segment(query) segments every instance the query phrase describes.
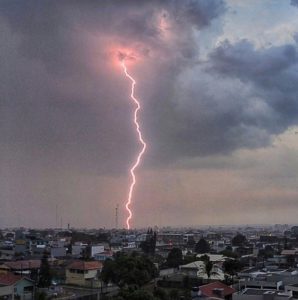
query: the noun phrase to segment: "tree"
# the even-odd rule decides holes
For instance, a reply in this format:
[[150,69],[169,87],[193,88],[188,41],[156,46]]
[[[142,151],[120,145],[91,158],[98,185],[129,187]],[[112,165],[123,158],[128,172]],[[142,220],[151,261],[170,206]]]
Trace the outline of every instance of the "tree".
[[209,280],[212,274],[213,275],[218,275],[218,272],[214,271],[213,265],[214,267],[214,265],[212,261],[210,261],[210,257],[208,255],[204,255],[199,258],[199,259],[203,261],[205,266],[205,272]]
[[86,247],[82,250],[82,256],[83,260],[87,260],[85,261],[91,260],[91,245],[89,242]]
[[116,299],[133,300],[155,300],[156,298],[148,291],[140,289],[135,290],[129,289],[122,289],[119,294],[119,297]]
[[226,257],[233,258],[237,258],[238,256],[239,255],[231,250],[226,249],[222,251],[219,253]]
[[223,264],[224,271],[228,274],[233,277],[233,276],[237,275],[237,274],[243,267],[243,266],[238,260],[230,259],[228,260],[226,260]]
[[183,278],[183,287],[184,289],[188,289],[190,286],[190,279],[188,275],[185,275]]
[[183,261],[183,258],[181,249],[177,248],[173,248],[169,253],[167,259],[167,263],[168,267],[176,268],[180,266],[178,265],[181,265]]
[[189,248],[193,248],[196,244],[196,243],[193,236],[192,236],[188,238],[187,245]]
[[183,260],[183,264],[188,264],[193,262],[197,260],[196,255],[191,254],[187,254],[184,258]]
[[157,270],[152,262],[148,257],[139,255],[135,253],[129,255],[124,253],[120,253],[115,255],[114,260],[109,259],[105,261],[101,275],[103,282],[107,283],[112,282],[121,287],[133,285],[140,287],[147,283],[157,276]]
[[259,257],[263,257],[265,259],[272,258],[274,254],[274,250],[270,245],[266,245],[264,249],[259,250],[259,254],[258,255]]
[[39,276],[38,286],[43,288],[48,287],[51,285],[51,279],[52,281],[50,270],[50,266],[49,266],[47,253],[45,252],[43,255],[41,262],[41,264]]
[[67,249],[67,254],[72,254],[72,244],[70,244],[72,243],[68,244]]
[[178,300],[179,298],[179,291],[177,289],[173,289],[171,290],[170,290],[169,294],[169,298],[172,300]]
[[205,266],[205,271],[207,275],[207,276],[209,280],[212,273],[213,266],[213,262],[209,260],[205,261],[204,260]]
[[232,238],[232,242],[231,240],[233,246],[239,246],[237,247],[244,246],[247,244],[247,240],[245,236],[239,233],[234,237]]
[[140,247],[143,251],[144,253],[153,255],[155,254],[155,250],[157,237],[157,233],[151,229],[148,229],[146,239],[145,241],[141,242]]
[[211,274],[213,267],[213,263],[210,259],[208,255],[204,255],[199,258],[199,259],[203,261],[205,265],[205,272],[207,275],[208,279],[210,279]]
[[164,289],[157,287],[154,291],[154,297],[161,300],[169,300],[169,298],[168,294]]
[[208,242],[203,238],[201,238],[198,242],[195,247],[195,252],[199,254],[205,253],[209,253],[210,251],[210,246]]

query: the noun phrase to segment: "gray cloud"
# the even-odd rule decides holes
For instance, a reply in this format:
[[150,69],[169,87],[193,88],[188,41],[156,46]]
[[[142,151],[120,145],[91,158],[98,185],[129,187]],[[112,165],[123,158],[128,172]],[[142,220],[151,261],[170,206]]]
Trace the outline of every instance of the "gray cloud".
[[298,6],[298,0],[291,0],[291,5],[296,6]]
[[255,49],[253,45],[249,42],[244,40],[232,45],[227,41],[222,44],[211,53],[207,69],[221,80],[228,78],[234,79],[235,82],[240,81],[243,86],[251,86],[251,101],[241,101],[241,94],[239,99],[238,116],[239,124],[249,129],[254,128],[258,132],[263,131],[265,135],[252,134],[252,136],[255,140],[257,145],[267,145],[268,137],[272,134],[278,134],[284,131],[288,126],[297,124],[297,120],[298,104],[297,99],[298,89],[296,83],[298,79],[297,48],[293,45],[286,45],[278,47],[272,47],[265,49]]
[[[225,12],[225,6],[222,0],[202,1],[193,1],[83,1],[45,1],[41,3],[37,1],[7,1],[1,2],[2,39],[6,41],[1,50],[1,59],[4,63],[1,72],[2,109],[1,115],[4,125],[1,130],[3,148],[13,148],[16,143],[28,156],[28,162],[32,153],[36,153],[42,165],[46,161],[52,161],[59,167],[70,167],[82,171],[100,173],[126,171],[137,148],[134,131],[130,118],[132,111],[128,101],[127,82],[110,67],[108,44],[114,44],[121,47],[134,47],[138,55],[146,57],[151,65],[155,62],[154,68],[146,64],[141,67],[148,71],[136,70],[140,82],[145,78],[138,92],[144,99],[144,129],[148,138],[157,146],[151,153],[154,160],[161,161],[165,156],[159,156],[160,149],[167,156],[162,140],[169,134],[167,126],[175,126],[170,119],[177,117],[172,114],[174,104],[172,100],[176,79],[185,66],[189,66],[197,60],[198,49],[192,33],[193,28],[199,30],[210,25],[213,20]],[[164,22],[166,27],[165,31],[175,36],[169,46],[160,23]],[[171,146],[180,138],[174,131],[168,139],[172,137]],[[145,85],[150,81],[151,89]]]
[[[222,0],[161,0],[145,1],[135,0],[107,1],[0,1],[0,59],[1,63],[0,100],[0,174],[1,224],[16,224],[16,220],[25,225],[53,224],[55,220],[55,204],[59,203],[60,213],[66,222],[79,226],[104,225],[112,226],[115,203],[123,203],[127,190],[127,171],[139,147],[131,120],[133,108],[129,99],[129,84],[113,57],[122,51],[133,57],[129,68],[137,79],[136,95],[142,100],[141,124],[148,146],[144,164],[139,171],[142,179],[136,188],[134,208],[137,214],[137,224],[147,225],[159,218],[170,224],[177,224],[177,207],[181,222],[195,224],[213,219],[217,222],[249,222],[267,220],[261,210],[256,218],[255,207],[268,208],[269,200],[292,208],[296,198],[295,151],[277,152],[276,156],[266,153],[258,159],[258,151],[240,150],[249,148],[254,149],[270,145],[272,136],[281,133],[289,126],[297,124],[297,46],[293,45],[256,49],[250,41],[226,42],[212,50],[203,62],[199,51],[211,41],[215,41],[220,32],[226,7]],[[297,214],[294,209],[289,212],[293,220]],[[285,207],[282,219],[289,211]],[[248,212],[247,218],[243,218],[243,211]],[[156,216],[151,216],[150,211],[156,211]],[[122,211],[121,219],[127,215]]]
[[199,62],[199,44],[193,33],[193,29],[200,30],[211,26],[213,20],[226,12],[223,1],[156,1],[151,2],[145,1],[46,1],[41,4],[35,1],[20,2],[16,1],[1,2],[2,21],[6,26],[2,34],[7,41],[0,54],[4,62],[2,88],[4,92],[2,120],[11,119],[3,125],[3,142],[12,146],[17,143],[27,154],[36,153],[42,161],[56,161],[57,167],[74,168],[83,172],[106,173],[125,172],[138,148],[130,118],[132,112],[127,97],[127,82],[111,67],[108,44],[119,47],[133,47],[142,61],[133,70],[138,79],[137,93],[143,102],[142,121],[145,138],[150,141],[146,161],[147,166],[169,163],[184,157],[193,157],[214,154],[227,154],[239,148],[255,148],[267,145],[271,142],[271,135],[280,133],[291,125],[296,124],[297,104],[296,100],[297,64],[296,48],[292,45],[257,50],[248,40],[232,44],[227,41],[218,47],[209,55],[207,65]]

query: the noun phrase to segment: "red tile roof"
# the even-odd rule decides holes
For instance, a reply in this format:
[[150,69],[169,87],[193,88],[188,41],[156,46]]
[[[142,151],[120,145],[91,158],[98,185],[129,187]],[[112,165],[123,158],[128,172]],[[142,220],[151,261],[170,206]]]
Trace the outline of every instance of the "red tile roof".
[[209,297],[218,297],[219,295],[213,292],[215,291],[213,290],[220,289],[222,290],[222,296],[224,297],[232,294],[237,291],[236,290],[218,281],[198,287],[202,295]]
[[25,277],[23,277],[19,275],[15,275],[12,273],[8,273],[4,274],[0,274],[0,284],[3,285],[13,285],[17,282],[23,279]]
[[98,270],[102,268],[103,266],[103,264],[101,262],[97,261],[73,261],[69,266],[68,264],[67,269],[86,270]]
[[8,267],[12,270],[18,270],[39,269],[41,264],[41,261],[39,260],[21,260],[19,261],[15,261],[5,262],[4,265]]

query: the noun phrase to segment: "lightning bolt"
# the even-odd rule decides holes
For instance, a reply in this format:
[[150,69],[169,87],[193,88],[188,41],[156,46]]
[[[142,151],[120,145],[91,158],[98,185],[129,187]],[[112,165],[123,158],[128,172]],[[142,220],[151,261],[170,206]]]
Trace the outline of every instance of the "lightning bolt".
[[133,120],[135,125],[139,140],[142,146],[141,150],[138,154],[135,162],[131,168],[130,171],[131,176],[132,180],[129,189],[128,198],[125,206],[128,213],[129,214],[126,221],[127,229],[130,229],[130,219],[131,221],[133,215],[130,206],[132,199],[134,189],[136,182],[136,178],[135,171],[136,169],[139,165],[143,155],[146,149],[146,144],[144,140],[143,141],[142,133],[140,129],[140,126],[138,122],[138,113],[141,108],[140,102],[138,101],[134,95],[135,88],[136,82],[134,78],[128,73],[127,68],[125,64],[124,59],[121,60],[121,65],[123,69],[125,75],[131,82],[131,92],[130,96],[132,100],[136,106],[136,108],[134,112],[134,116]]

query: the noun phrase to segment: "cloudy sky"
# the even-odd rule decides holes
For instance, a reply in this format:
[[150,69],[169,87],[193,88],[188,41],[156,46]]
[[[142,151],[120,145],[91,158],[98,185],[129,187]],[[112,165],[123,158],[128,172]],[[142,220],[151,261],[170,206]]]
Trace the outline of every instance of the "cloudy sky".
[[0,0],[0,137],[0,226],[15,226],[50,227],[56,225],[56,206],[59,222],[77,227],[115,227],[115,207],[119,203],[119,222],[123,227],[127,214],[124,208],[130,180],[128,171],[140,148],[132,120],[134,106],[129,98],[130,84],[123,74],[118,58],[119,52],[126,54],[129,71],[137,80],[136,94],[142,104],[140,123],[148,148],[137,174],[138,178],[132,205],[134,213],[132,227],[156,225],[244,224],[265,223],[297,223],[298,200],[298,0],[292,0],[162,0],[144,1],[140,0],[32,1]]

